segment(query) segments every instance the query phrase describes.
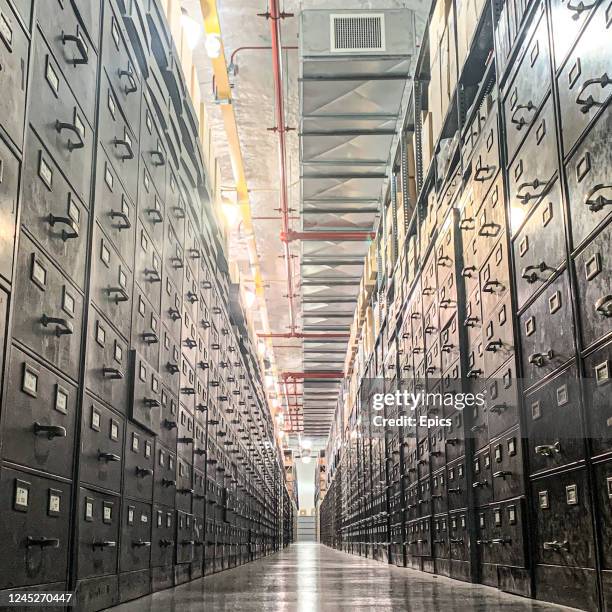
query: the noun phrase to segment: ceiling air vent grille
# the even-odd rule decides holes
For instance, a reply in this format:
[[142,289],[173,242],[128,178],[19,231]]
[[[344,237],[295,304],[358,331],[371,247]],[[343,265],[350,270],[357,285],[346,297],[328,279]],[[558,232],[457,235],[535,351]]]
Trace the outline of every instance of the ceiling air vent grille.
[[330,16],[331,22],[331,52],[339,52],[385,51],[385,41],[384,14],[337,14]]

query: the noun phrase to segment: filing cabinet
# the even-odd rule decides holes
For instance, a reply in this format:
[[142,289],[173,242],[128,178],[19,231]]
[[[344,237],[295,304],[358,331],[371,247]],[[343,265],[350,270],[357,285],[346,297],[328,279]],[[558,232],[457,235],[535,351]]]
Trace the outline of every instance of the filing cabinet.
[[0,524],[0,532],[3,538],[5,553],[0,561],[2,568],[0,583],[2,589],[13,587],[55,583],[66,584],[69,543],[70,486],[65,483],[23,472],[3,466],[0,476],[0,483],[2,488],[1,509],[5,519]]
[[0,274],[8,280],[12,280],[12,267],[15,243],[17,211],[17,205],[19,186],[20,166],[19,162],[6,144],[0,138],[0,222],[5,229],[0,238]]
[[86,393],[81,414],[81,443],[79,463],[80,477],[81,482],[87,485],[96,486],[119,493],[121,486],[122,464],[124,453],[124,437],[125,423],[124,419]]
[[3,458],[18,464],[67,478],[71,478],[72,466],[72,452],[75,436],[75,424],[77,397],[77,389],[74,384],[61,377],[14,346],[11,351],[4,425],[2,454]]
[[69,82],[62,72],[59,61],[45,42],[40,31],[34,31],[33,48],[34,59],[31,72],[31,83],[29,121],[74,190],[75,196],[83,202],[89,202],[94,144],[93,133],[86,116],[70,87]]
[[78,358],[81,339],[81,331],[83,308],[83,300],[81,295],[52,263],[50,259],[24,235],[20,239],[19,251],[17,255],[17,276],[15,280],[15,301],[20,304],[27,304],[28,308],[16,309],[13,324],[13,338],[21,342],[75,381],[78,377],[79,367]]
[[133,374],[131,396],[131,406],[130,419],[155,435],[159,435],[161,431],[161,417],[162,411],[160,378],[155,367],[146,362],[137,351],[132,351],[130,355],[131,367]]
[[128,423],[126,429],[124,452],[124,478],[123,491],[125,495],[131,498],[149,501],[152,499],[154,474],[154,460],[153,437],[135,425]]
[[0,12],[2,23],[2,33],[0,37],[0,61],[3,67],[0,77],[0,85],[2,91],[11,92],[11,96],[3,96],[0,102],[0,113],[3,129],[20,150],[23,148],[23,135],[26,105],[25,101],[28,76],[26,72],[30,50],[30,44],[28,38],[11,6],[6,0],[2,0],[0,4]]
[[120,572],[129,572],[148,568],[150,564],[152,541],[151,542],[152,533],[151,516],[152,508],[150,504],[137,501],[126,500],[123,505],[121,533],[120,560]]
[[[64,178],[59,168],[30,127],[27,133],[27,153],[25,157],[22,195],[21,223],[34,239],[73,282],[83,291],[85,282],[85,260],[80,256],[88,247],[88,224],[89,214],[87,209]],[[10,168],[11,160],[7,155],[2,175],[8,182],[8,189],[13,184],[16,188],[17,167]],[[14,216],[16,210],[16,202],[13,198],[12,203]],[[44,210],[47,214],[41,215],[40,210]]]

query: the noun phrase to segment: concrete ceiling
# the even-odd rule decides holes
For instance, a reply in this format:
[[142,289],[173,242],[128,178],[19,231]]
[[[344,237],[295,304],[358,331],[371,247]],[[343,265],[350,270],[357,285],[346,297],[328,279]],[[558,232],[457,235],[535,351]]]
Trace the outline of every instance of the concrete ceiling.
[[[278,137],[267,129],[275,126],[274,90],[271,50],[238,50],[242,47],[270,46],[269,22],[256,14],[268,12],[267,0],[217,0],[224,46],[227,60],[235,53],[234,64],[238,66],[237,74],[229,77],[233,84],[233,104],[237,120],[250,198],[259,261],[265,286],[265,297],[272,332],[289,332],[285,266],[280,237],[278,151]],[[299,92],[299,55],[297,50],[287,48],[283,53],[286,125],[296,129],[287,134],[288,189],[291,209],[291,228],[297,230],[324,229],[341,225],[347,229],[368,229],[370,218],[354,211],[326,216],[303,214],[300,198],[300,158],[298,129],[300,125]],[[281,10],[296,15],[281,21],[282,45],[298,47],[299,14],[301,10],[317,8],[358,9],[411,8],[415,11],[417,42],[420,38],[429,8],[430,0],[336,0],[336,6],[328,0],[281,0]],[[325,362],[341,369],[344,360],[342,343],[307,343],[294,339],[274,340],[274,358],[278,371],[303,371],[310,364]],[[221,115],[214,99],[212,68],[201,41],[194,51],[194,61],[197,68],[201,92],[212,122],[215,148],[220,164],[222,183],[230,191],[233,187],[232,172]],[[291,385],[291,391],[307,393],[306,397],[289,397],[289,404],[303,404],[304,422],[315,424],[303,434],[312,440],[315,448],[324,446],[328,428],[315,425],[329,425],[336,402],[331,399],[337,392],[337,383],[317,390],[307,383],[304,391],[301,384]],[[292,242],[291,249],[298,308],[297,325],[300,330],[316,322],[314,315],[318,303],[302,304],[302,300],[320,287],[301,286],[301,275],[305,268],[312,275],[332,276],[325,267],[317,264],[317,243]],[[250,270],[243,229],[240,225],[232,230],[229,256],[239,264],[242,278],[249,281]],[[201,20],[200,0],[182,0],[183,8],[194,18]],[[350,259],[334,273],[360,277],[361,269]],[[352,314],[352,303],[347,308],[339,302],[336,306],[338,314]],[[342,295],[354,287],[339,287]],[[327,406],[327,411],[319,410],[322,405]],[[302,308],[308,313],[304,318]],[[350,242],[343,245],[350,249]]]

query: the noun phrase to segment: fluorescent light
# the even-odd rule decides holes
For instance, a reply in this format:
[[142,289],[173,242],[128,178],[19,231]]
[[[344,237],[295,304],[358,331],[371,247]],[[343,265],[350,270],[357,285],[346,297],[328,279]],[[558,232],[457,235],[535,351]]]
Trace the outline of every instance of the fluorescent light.
[[251,308],[255,302],[256,298],[256,295],[252,290],[248,289],[246,290],[245,291],[245,304],[247,308]]
[[181,17],[181,25],[188,45],[192,50],[197,46],[202,34],[202,26],[183,9]]
[[229,228],[233,228],[239,222],[240,216],[240,210],[238,206],[234,204],[224,203],[221,204],[221,209],[227,225]]
[[213,33],[211,34],[207,34],[205,40],[205,47],[208,57],[212,59],[215,59],[219,57],[221,52],[221,40],[218,34]]
[[312,445],[311,441],[307,439],[303,439],[301,442],[301,445],[303,449],[311,449]]

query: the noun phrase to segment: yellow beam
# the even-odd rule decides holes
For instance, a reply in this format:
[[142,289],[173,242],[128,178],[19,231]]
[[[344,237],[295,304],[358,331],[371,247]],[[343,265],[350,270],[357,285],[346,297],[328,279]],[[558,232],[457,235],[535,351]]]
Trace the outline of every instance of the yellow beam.
[[[215,79],[215,95],[220,107],[227,139],[231,164],[237,195],[237,201],[240,208],[242,223],[247,239],[247,245],[251,270],[255,286],[255,293],[259,299],[263,333],[270,333],[270,327],[265,298],[264,285],[261,273],[252,221],[251,208],[236,118],[232,101],[232,92],[230,84],[225,53],[221,33],[221,28],[216,0],[199,0],[204,23],[204,29],[206,36],[218,36],[221,46],[218,57],[210,59]],[[273,358],[272,341],[267,338],[268,354]]]

